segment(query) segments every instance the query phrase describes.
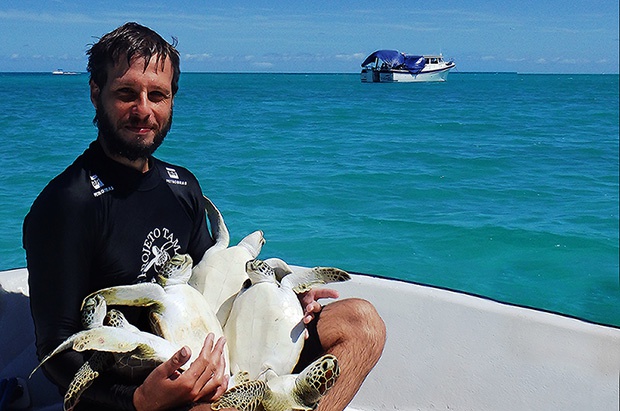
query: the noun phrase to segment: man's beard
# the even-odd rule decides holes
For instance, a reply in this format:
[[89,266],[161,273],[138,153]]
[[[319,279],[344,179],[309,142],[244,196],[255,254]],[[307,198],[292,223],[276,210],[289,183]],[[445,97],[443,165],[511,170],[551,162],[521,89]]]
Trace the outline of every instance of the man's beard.
[[97,125],[100,137],[103,141],[110,154],[120,156],[132,161],[149,158],[163,142],[172,124],[172,108],[169,117],[166,122],[162,127],[155,135],[152,143],[147,145],[140,141],[125,141],[116,131],[115,126],[109,117],[100,100],[96,110],[96,116],[93,122]]

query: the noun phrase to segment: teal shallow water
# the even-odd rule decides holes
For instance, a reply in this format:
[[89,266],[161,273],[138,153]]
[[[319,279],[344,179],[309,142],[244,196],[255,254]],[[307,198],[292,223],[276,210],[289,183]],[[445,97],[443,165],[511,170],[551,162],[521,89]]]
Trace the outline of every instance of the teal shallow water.
[[[526,305],[620,327],[620,296],[618,252],[618,76],[453,74],[443,84],[362,84],[356,75],[222,74],[182,74],[172,131],[157,156],[193,169],[207,193],[223,212],[235,242],[254,229],[264,229],[268,241],[261,256],[277,256],[297,265],[335,265],[341,268],[457,289],[512,303]],[[21,247],[21,222],[31,203],[49,179],[64,169],[95,137],[86,76],[0,74],[0,197],[1,201],[0,270],[26,265]]]

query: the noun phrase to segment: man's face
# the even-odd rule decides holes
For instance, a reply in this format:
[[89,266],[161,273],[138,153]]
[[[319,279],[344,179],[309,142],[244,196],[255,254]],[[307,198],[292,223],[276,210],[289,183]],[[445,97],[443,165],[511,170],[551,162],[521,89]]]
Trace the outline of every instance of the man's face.
[[102,89],[91,82],[91,100],[96,109],[100,136],[105,147],[110,154],[123,157],[132,161],[149,157],[162,142],[170,128],[172,119],[173,98],[171,85],[173,72],[169,59],[166,59],[163,70],[154,55],[144,71],[144,59],[139,56],[132,59],[131,65],[127,64],[126,59],[121,58],[118,64],[109,68],[107,82]]

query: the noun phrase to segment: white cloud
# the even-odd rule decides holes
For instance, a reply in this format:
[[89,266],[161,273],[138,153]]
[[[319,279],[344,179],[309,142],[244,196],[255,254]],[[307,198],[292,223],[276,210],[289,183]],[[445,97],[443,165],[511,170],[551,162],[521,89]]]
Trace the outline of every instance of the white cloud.
[[47,13],[11,10],[4,10],[0,12],[0,20],[7,20],[23,22],[25,21],[30,22],[35,22],[52,23],[56,25],[60,23],[66,24],[77,23],[94,23],[100,20],[88,16],[84,14],[74,13]]
[[187,61],[204,61],[208,60],[212,58],[212,55],[208,53],[194,54],[192,54],[188,53],[184,55],[184,60]]
[[351,54],[337,54],[333,57],[338,60],[348,61],[352,61],[363,60],[366,56],[365,54],[361,53],[355,53]]
[[252,66],[262,69],[269,69],[273,67],[274,66],[272,63],[268,62],[255,62],[251,64],[253,65]]

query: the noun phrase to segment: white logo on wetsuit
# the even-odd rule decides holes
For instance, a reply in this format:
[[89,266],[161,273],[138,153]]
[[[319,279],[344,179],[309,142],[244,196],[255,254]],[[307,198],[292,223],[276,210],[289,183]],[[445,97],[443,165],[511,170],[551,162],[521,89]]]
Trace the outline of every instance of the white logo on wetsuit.
[[113,186],[105,186],[105,185],[102,181],[96,174],[91,174],[90,177],[91,184],[95,191],[93,193],[94,196],[97,197],[107,192],[114,190]]
[[154,228],[148,235],[143,244],[141,258],[142,263],[141,271],[137,281],[143,281],[148,278],[147,274],[149,270],[154,269],[155,273],[159,272],[160,268],[176,254],[180,248],[178,241],[170,230],[166,228]]
[[168,167],[166,167],[167,172],[170,177],[175,179],[179,179],[178,173],[177,173],[175,169]]
[[174,168],[166,167],[166,170],[170,178],[166,178],[165,180],[168,184],[183,185],[183,186],[187,185],[187,181],[181,180],[180,181],[179,176],[177,172]]

